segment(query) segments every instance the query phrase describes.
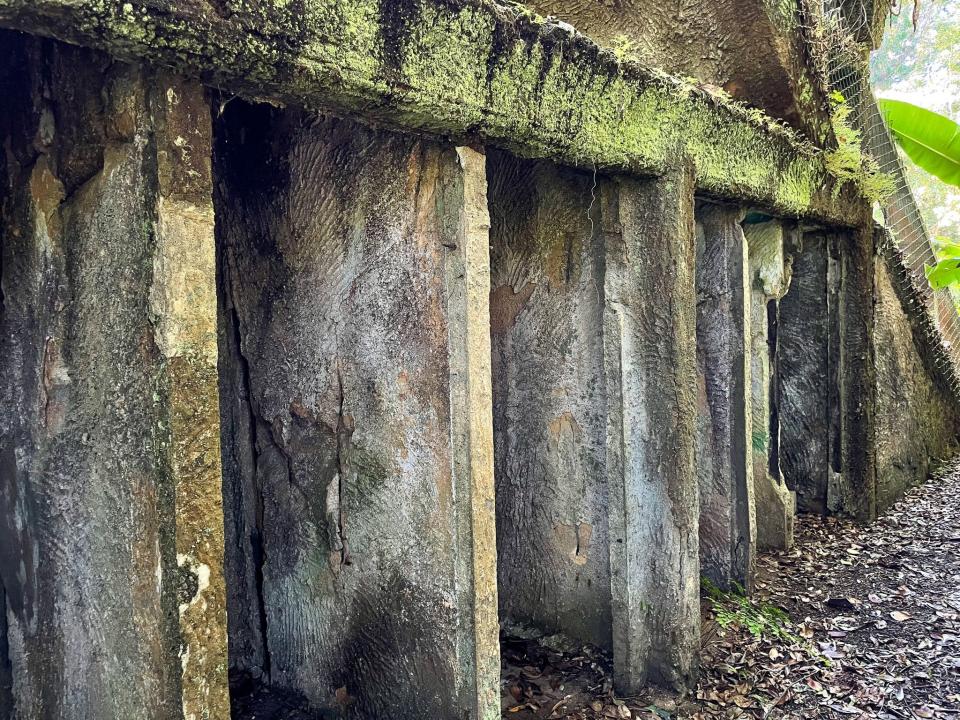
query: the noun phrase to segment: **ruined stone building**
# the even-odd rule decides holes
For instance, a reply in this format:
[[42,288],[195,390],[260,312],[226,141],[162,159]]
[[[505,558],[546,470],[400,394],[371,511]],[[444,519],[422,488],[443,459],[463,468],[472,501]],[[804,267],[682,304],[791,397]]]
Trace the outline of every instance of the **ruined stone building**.
[[831,169],[837,141],[814,47],[817,14],[798,0],[730,0],[677,4],[638,0],[537,0],[529,7],[474,0],[0,0],[0,543],[0,720],[229,718],[229,681],[305,697],[320,717],[490,720],[500,715],[498,625],[524,622],[612,650],[618,689],[690,686],[697,669],[700,580],[749,587],[756,550],[789,546],[795,510],[870,520],[954,446],[960,419],[945,345],[930,341],[936,315],[919,297],[859,181]]

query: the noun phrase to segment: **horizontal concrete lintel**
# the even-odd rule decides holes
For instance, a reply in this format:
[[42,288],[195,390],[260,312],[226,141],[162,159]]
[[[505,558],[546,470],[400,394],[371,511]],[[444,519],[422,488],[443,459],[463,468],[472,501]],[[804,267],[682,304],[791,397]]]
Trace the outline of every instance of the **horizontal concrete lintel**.
[[138,0],[0,0],[0,26],[97,48],[123,59],[156,62],[230,93],[357,117],[377,125],[444,136],[462,143],[485,142],[527,157],[548,157],[574,167],[656,176],[685,153],[695,165],[698,192],[757,204],[777,213],[849,225],[857,199],[851,191],[834,196],[832,179],[824,170],[821,152],[770,119],[678,79],[630,63],[624,64],[569,28],[482,0],[269,0]]

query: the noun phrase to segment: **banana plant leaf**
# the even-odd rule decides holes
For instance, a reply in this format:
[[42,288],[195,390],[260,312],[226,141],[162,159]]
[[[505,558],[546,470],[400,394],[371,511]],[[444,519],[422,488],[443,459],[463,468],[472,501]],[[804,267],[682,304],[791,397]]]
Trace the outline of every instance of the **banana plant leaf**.
[[934,249],[938,260],[949,258],[960,258],[960,245],[943,236],[937,236],[934,241]]
[[947,183],[956,186],[960,186],[960,126],[947,117],[906,102],[889,99],[879,99],[878,103],[889,128],[904,151],[918,166]]

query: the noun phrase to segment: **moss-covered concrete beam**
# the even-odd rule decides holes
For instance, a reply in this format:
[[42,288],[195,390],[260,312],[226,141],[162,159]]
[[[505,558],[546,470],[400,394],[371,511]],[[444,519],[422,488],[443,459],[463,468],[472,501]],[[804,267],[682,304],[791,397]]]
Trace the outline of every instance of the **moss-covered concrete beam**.
[[685,154],[694,162],[698,192],[755,203],[782,213],[844,223],[855,200],[850,193],[834,199],[820,152],[761,114],[733,104],[684,82],[634,65],[618,63],[615,57],[564,25],[548,23],[516,10],[502,8],[481,0],[137,0],[0,0],[0,25],[105,50],[122,59],[140,59],[165,65],[228,92],[355,116],[380,125],[501,146],[527,157],[550,157],[568,165],[637,174],[659,174]]

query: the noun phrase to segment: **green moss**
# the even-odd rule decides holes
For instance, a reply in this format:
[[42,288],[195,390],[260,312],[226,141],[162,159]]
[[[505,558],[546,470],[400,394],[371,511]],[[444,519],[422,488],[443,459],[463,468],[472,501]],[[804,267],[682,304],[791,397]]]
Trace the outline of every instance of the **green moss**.
[[840,181],[834,185],[834,194],[836,198],[843,183],[850,183],[856,186],[865,197],[872,201],[882,201],[894,191],[895,187],[893,177],[880,171],[878,161],[862,150],[862,138],[860,130],[854,127],[850,121],[851,108],[840,93],[834,93],[831,97],[832,104],[831,121],[838,146],[825,154],[825,165],[827,170]]
[[[388,465],[375,453],[352,442],[346,447],[344,461],[350,474],[351,492],[349,498],[343,498],[344,503],[350,500],[362,502],[382,491],[382,487],[390,479],[393,474]],[[353,508],[354,512],[360,508]]]
[[765,431],[758,431],[754,430],[752,434],[752,449],[756,452],[762,453],[767,451],[768,435]]
[[[132,3],[133,10],[104,0],[75,0],[57,10],[23,9],[24,24],[62,23],[56,31],[79,42],[97,45],[126,58],[136,57],[171,66],[188,75],[199,73],[220,90],[359,117],[384,126],[442,135],[459,142],[487,142],[529,157],[550,157],[564,164],[610,172],[623,171],[638,175],[660,174],[685,156],[693,163],[701,191],[741,199],[781,212],[842,220],[847,215],[837,193],[823,192],[832,183],[821,154],[784,125],[717,92],[707,92],[693,81],[670,77],[630,62],[628,45],[608,51],[518,8],[507,9],[479,0],[407,0],[386,10],[380,0],[318,0],[297,11],[299,4],[278,0],[256,4],[235,0],[228,18],[207,10],[191,15]],[[0,0],[1,11],[15,1]]]
[[613,38],[613,43],[611,49],[619,63],[639,60],[637,53],[638,46],[635,40],[625,34],[619,34]]

